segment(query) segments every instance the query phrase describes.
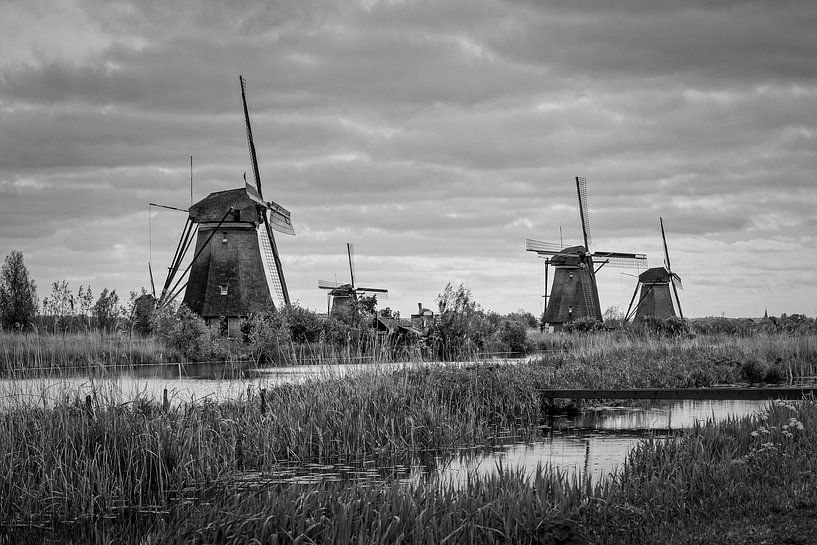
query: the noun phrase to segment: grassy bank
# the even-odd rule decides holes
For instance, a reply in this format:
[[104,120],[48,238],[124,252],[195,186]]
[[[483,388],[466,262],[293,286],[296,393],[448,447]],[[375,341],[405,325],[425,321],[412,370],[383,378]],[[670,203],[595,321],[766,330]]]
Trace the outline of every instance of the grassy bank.
[[[226,481],[206,483],[162,507],[126,505],[111,519],[99,508],[93,517],[74,519],[40,514],[41,527],[5,527],[12,542],[41,542],[48,539],[129,543],[473,543],[812,543],[817,530],[817,402],[775,404],[766,417],[752,417],[698,427],[668,440],[646,440],[630,454],[623,468],[611,479],[596,484],[580,478],[567,478],[544,467],[531,476],[500,469],[496,475],[472,478],[462,489],[430,480],[415,485],[327,483],[316,485],[277,485],[253,490],[239,489]],[[99,504],[98,490],[89,485],[84,497]],[[91,467],[79,466],[88,479],[95,474]],[[156,463],[163,459],[156,450]]]
[[[614,386],[649,382],[654,385],[699,386],[714,382],[776,382],[817,375],[817,334],[790,335],[779,333],[762,333],[752,336],[711,335],[669,338],[644,335],[637,338],[617,333],[601,333],[554,335],[535,334],[532,341],[541,351],[532,357],[541,365],[563,368],[575,367],[578,374],[561,373],[568,384],[584,385],[575,382],[585,378]],[[0,375],[21,376],[33,373],[76,373],[91,370],[103,371],[118,366],[140,365],[182,361],[184,357],[176,350],[167,348],[154,338],[141,339],[115,336],[104,336],[98,333],[58,335],[0,333]],[[373,339],[368,350],[329,343],[293,343],[277,357],[276,363],[281,365],[355,363],[380,363],[400,361],[419,361],[423,359],[421,351],[406,349],[396,351]],[[257,359],[250,348],[237,340],[221,339],[214,351],[220,355],[216,360],[235,363]],[[738,367],[743,376],[721,370]],[[596,374],[592,376],[582,367],[594,369]],[[469,359],[475,361],[481,359],[475,352]],[[629,375],[630,370],[636,371],[636,375]]]

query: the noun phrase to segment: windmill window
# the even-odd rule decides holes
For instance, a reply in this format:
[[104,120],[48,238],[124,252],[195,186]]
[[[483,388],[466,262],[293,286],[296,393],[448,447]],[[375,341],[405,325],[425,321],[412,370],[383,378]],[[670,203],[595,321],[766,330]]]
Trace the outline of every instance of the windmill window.
[[224,296],[228,295],[228,285],[219,285],[220,293],[223,297]]
[[225,244],[226,244],[228,240],[227,233],[228,232],[223,232],[222,235],[222,243]]

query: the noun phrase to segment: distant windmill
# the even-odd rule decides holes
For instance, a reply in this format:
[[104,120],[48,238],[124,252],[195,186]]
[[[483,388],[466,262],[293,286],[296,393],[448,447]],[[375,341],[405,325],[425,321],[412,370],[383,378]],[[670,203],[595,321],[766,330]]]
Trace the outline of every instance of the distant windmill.
[[333,310],[344,310],[352,307],[360,295],[379,294],[382,299],[388,298],[388,290],[384,288],[364,287],[356,286],[355,281],[354,252],[354,244],[347,243],[347,253],[349,265],[351,283],[341,284],[334,282],[323,280],[318,280],[318,287],[327,291],[327,313],[331,314]]
[[[183,303],[212,325],[219,324],[227,334],[238,334],[240,320],[251,313],[290,305],[290,299],[273,231],[294,235],[289,211],[273,201],[264,201],[261,181],[246,99],[246,80],[239,76],[248,145],[255,186],[251,185],[245,177],[241,188],[212,193],[202,200],[192,205],[158,302],[159,306],[165,305],[177,298],[184,289]],[[195,236],[196,241],[192,261],[179,275],[181,264]]]
[[[665,258],[663,267],[650,268],[639,275],[637,285],[624,320],[631,318],[633,312],[636,317],[652,316],[658,318],[664,318],[677,316],[673,307],[672,293],[674,294],[679,316],[683,318],[680,302],[677,289],[683,289],[680,276],[672,271],[663,223],[663,219],[659,217]],[[640,297],[634,309],[633,304],[640,289]],[[670,285],[672,289],[671,295]]]
[[[526,239],[526,251],[534,252],[545,259],[545,297],[546,307],[544,320],[548,327],[558,331],[564,324],[580,318],[588,317],[601,321],[602,315],[596,280],[596,272],[607,264],[617,268],[642,269],[646,264],[646,255],[633,253],[590,251],[589,219],[585,178],[576,177],[579,212],[581,221],[584,244],[565,248],[560,244],[539,241],[530,239]],[[555,271],[551,293],[547,296],[547,280],[549,267],[553,267]]]

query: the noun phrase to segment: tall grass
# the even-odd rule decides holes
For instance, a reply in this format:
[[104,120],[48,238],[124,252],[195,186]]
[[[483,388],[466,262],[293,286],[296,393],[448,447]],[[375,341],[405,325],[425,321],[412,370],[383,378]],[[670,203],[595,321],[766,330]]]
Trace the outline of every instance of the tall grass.
[[[703,425],[669,439],[648,439],[630,453],[622,469],[606,481],[594,482],[583,476],[566,476],[545,465],[528,475],[514,469],[498,467],[494,474],[472,476],[463,487],[431,479],[412,484],[331,482],[307,485],[280,484],[248,490],[225,483],[202,487],[186,501],[168,507],[163,515],[144,520],[124,517],[62,527],[62,536],[93,537],[98,541],[192,543],[208,544],[259,543],[674,543],[694,541],[695,534],[722,536],[724,526],[739,535],[745,520],[768,527],[772,541],[794,519],[786,515],[817,501],[813,480],[817,464],[817,402],[771,405],[768,414]],[[36,530],[18,530],[16,535],[42,537]],[[807,535],[800,535],[800,542],[807,542]]]
[[[99,390],[89,402],[78,396],[52,404],[18,402],[0,415],[0,526],[17,535],[39,536],[37,528],[65,527],[86,530],[112,524],[111,535],[132,536],[126,526],[133,523],[140,536],[161,527],[188,540],[210,543],[247,541],[286,542],[297,538],[327,543],[347,539],[388,542],[401,537],[414,542],[465,542],[474,538],[487,542],[533,542],[558,532],[576,532],[601,539],[642,539],[646,531],[688,515],[715,498],[732,501],[736,495],[772,490],[764,471],[776,476],[792,469],[788,460],[799,460],[804,468],[815,466],[817,403],[807,403],[799,408],[775,406],[764,424],[751,418],[698,428],[688,436],[667,442],[651,441],[638,448],[616,478],[599,484],[543,470],[532,477],[505,471],[493,477],[473,477],[463,490],[446,483],[354,487],[342,483],[309,487],[280,485],[255,493],[237,488],[248,472],[272,472],[284,461],[327,463],[365,459],[407,462],[420,453],[486,442],[500,428],[532,428],[543,416],[543,403],[534,390],[568,380],[561,375],[572,372],[574,381],[583,368],[565,363],[562,367],[539,365],[448,367],[368,374],[271,388],[262,402],[257,392],[233,401],[177,403],[165,409],[157,400],[141,398],[126,402],[115,390]],[[804,429],[781,427],[794,416]],[[622,368],[625,377],[641,380],[633,369]],[[737,368],[724,364],[723,373]],[[591,380],[595,369],[582,379]]]
[[35,370],[57,373],[91,369],[100,366],[135,365],[163,361],[168,352],[153,338],[131,338],[94,332],[62,334],[27,334],[0,332],[0,372],[7,374]]

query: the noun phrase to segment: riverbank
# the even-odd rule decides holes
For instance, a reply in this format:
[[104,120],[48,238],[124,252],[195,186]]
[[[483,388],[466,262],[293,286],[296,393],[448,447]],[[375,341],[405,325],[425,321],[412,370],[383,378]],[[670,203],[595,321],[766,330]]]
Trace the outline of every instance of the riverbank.
[[[732,545],[755,543],[813,543],[817,533],[817,402],[775,403],[767,414],[697,427],[671,438],[646,440],[631,452],[622,468],[609,480],[596,482],[577,476],[567,477],[544,466],[530,475],[500,467],[495,474],[471,477],[463,488],[430,479],[417,482],[329,482],[305,485],[266,483],[262,486],[228,478],[236,469],[191,489],[166,479],[167,502],[152,505],[148,499],[161,488],[161,466],[173,460],[157,448],[155,471],[133,481],[141,485],[143,495],[129,503],[105,502],[116,485],[101,489],[101,482],[91,483],[71,498],[73,503],[85,503],[89,512],[68,517],[53,510],[59,483],[42,481],[51,494],[43,502],[38,517],[26,525],[19,518],[13,527],[4,527],[10,542],[80,542],[232,544],[254,541],[261,543],[590,543],[627,544],[722,543]],[[91,479],[100,464],[77,464],[77,469]],[[175,469],[197,463],[193,459],[175,461]],[[127,462],[138,465],[138,456],[131,450]],[[4,482],[3,491],[18,491],[17,487]],[[26,469],[36,471],[40,464],[34,461]]]
[[[739,336],[720,334],[668,338],[645,334],[636,337],[620,332],[598,332],[587,334],[538,334],[535,344],[542,349],[530,354],[529,359],[542,365],[596,369],[596,377],[584,376],[589,380],[649,381],[653,383],[682,381],[697,385],[731,379],[711,370],[721,367],[738,367],[744,375],[739,379],[751,382],[776,382],[817,375],[817,334],[762,333],[752,336]],[[166,348],[155,338],[141,338],[112,335],[106,336],[92,332],[85,334],[20,334],[0,333],[0,376],[11,377],[75,375],[89,372],[114,375],[130,368],[157,366],[185,361],[177,351]],[[338,345],[300,345],[296,343],[292,345],[290,363],[326,366],[341,363],[357,365],[398,364],[402,361],[416,363],[424,360],[418,353],[409,358],[395,359],[390,352],[383,350],[374,355],[356,355]],[[245,376],[257,368],[248,347],[233,339],[223,339],[220,349],[226,356],[214,363],[225,362],[232,377]],[[481,355],[474,353],[468,359],[488,363],[501,355]],[[563,375],[566,381],[583,378]],[[644,369],[652,376],[641,376]]]

